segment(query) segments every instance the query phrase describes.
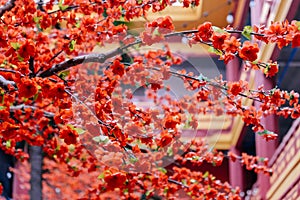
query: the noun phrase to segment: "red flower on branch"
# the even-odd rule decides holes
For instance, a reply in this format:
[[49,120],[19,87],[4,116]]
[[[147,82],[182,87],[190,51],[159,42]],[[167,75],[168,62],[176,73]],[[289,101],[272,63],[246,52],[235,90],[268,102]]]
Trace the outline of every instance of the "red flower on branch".
[[118,59],[114,60],[114,61],[111,67],[112,68],[112,72],[117,75],[121,76],[120,77],[124,75],[125,71],[124,64],[121,63],[119,59]]
[[213,34],[212,23],[208,22],[206,22],[198,26],[197,30],[199,31],[195,34],[195,40],[198,41],[208,41],[209,39],[212,35]]
[[239,51],[239,55],[242,59],[251,61],[255,61],[257,58],[257,54],[259,51],[258,45],[257,43],[253,44],[252,45],[249,41],[245,41],[243,44],[242,48]]
[[20,127],[18,126],[5,121],[6,122],[1,123],[0,136],[1,134],[3,138],[7,140],[11,139],[15,137],[17,133],[16,131],[20,129]]
[[124,184],[127,178],[125,174],[120,172],[110,173],[112,172],[106,172],[105,175],[104,179],[107,184],[107,190],[114,190],[116,188],[123,188],[125,186]]
[[77,142],[78,133],[73,129],[69,126],[65,126],[62,130],[61,129],[59,134],[60,138],[64,139],[64,142],[69,145],[72,144],[76,144]]
[[20,48],[18,52],[21,57],[25,60],[28,60],[31,55],[33,58],[34,54],[35,56],[36,50],[34,43],[32,41],[26,40],[26,41]]
[[158,18],[155,20],[151,22],[146,24],[146,29],[149,29],[153,31],[158,27],[159,28],[158,31],[159,34],[164,34],[169,33],[175,29],[174,24],[173,26],[172,18],[169,16],[165,16],[167,17],[162,17]]
[[231,38],[225,39],[223,46],[222,44],[223,49],[227,54],[232,53],[233,53],[233,54],[237,52],[238,48],[239,48],[241,43],[239,41],[239,39],[238,39],[234,36],[229,37]]
[[180,124],[181,120],[180,116],[177,114],[169,114],[165,117],[164,122],[164,127],[170,129],[168,128],[172,129],[176,128],[176,125],[179,124]]
[[247,84],[245,83],[241,80],[238,82],[229,82],[228,85],[228,93],[233,95],[236,96],[241,93],[245,90],[246,87],[247,89]]
[[270,77],[275,76],[278,72],[279,71],[278,64],[275,62],[276,63],[272,63],[268,64],[264,70],[265,75],[268,77]]
[[300,46],[300,33],[298,33],[294,35],[292,42],[292,47],[295,48]]
[[157,143],[158,146],[161,147],[165,147],[171,143],[173,139],[173,136],[168,131],[164,131],[161,133],[161,137]]
[[212,43],[214,48],[219,49],[221,50],[226,39],[229,37],[228,34],[224,33],[220,33],[214,32],[212,36]]
[[20,83],[17,84],[19,93],[19,96],[22,97],[29,98],[34,96],[38,91],[38,86],[32,79],[26,78],[22,78]]

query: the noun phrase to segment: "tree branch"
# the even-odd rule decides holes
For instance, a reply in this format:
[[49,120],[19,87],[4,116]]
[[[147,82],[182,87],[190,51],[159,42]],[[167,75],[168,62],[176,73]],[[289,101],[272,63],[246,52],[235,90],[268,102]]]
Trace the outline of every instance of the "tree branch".
[[60,63],[53,66],[49,69],[42,72],[37,75],[39,77],[48,77],[54,74],[67,69],[74,66],[81,64],[85,62],[92,62],[101,63],[105,62],[105,61],[109,55],[112,57],[119,54],[119,52],[112,51],[111,54],[92,54],[75,57]]
[[9,0],[7,3],[0,8],[0,17],[2,17],[5,12],[11,10],[15,5],[15,0]]
[[30,77],[34,77],[35,76],[34,65],[34,58],[32,57],[30,57],[29,62],[29,68],[31,72],[30,73]]
[[[119,47],[105,54],[104,53],[98,54],[91,54],[79,56],[70,59],[57,64],[46,70],[36,75],[39,77],[44,77],[42,78],[48,77],[54,74],[67,69],[74,66],[84,63],[92,63],[90,62],[99,63],[103,63],[108,59],[123,53],[124,50],[136,45],[141,44],[142,44],[142,40],[139,39],[134,42],[124,46]],[[169,37],[181,35],[190,34],[198,32],[198,30],[189,30],[191,31],[187,31],[175,32],[164,35],[165,38],[169,38]],[[209,44],[199,41],[208,45],[210,45]]]
[[8,85],[11,85],[15,87],[15,89],[16,87],[17,89],[16,84],[14,81],[10,81],[6,79],[1,75],[0,76],[0,87],[5,88],[3,89],[8,90]]
[[[10,106],[10,112],[13,112],[17,110],[22,110],[27,109],[29,108],[33,110],[37,110],[38,108],[34,106],[24,105],[26,104],[19,104],[21,105],[14,106]],[[52,118],[56,115],[54,113],[46,111],[43,111],[43,112],[46,118],[47,117]]]

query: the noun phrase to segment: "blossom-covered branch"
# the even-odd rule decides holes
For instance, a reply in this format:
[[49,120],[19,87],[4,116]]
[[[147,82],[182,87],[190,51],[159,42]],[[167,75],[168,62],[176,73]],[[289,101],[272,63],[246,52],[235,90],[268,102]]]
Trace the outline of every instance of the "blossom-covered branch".
[[[10,111],[11,112],[15,112],[13,111],[19,110],[30,109],[34,111],[40,109],[38,108],[37,107],[23,104],[19,104],[21,105],[11,106],[9,107]],[[44,116],[47,117],[52,118],[56,115],[54,113],[46,111],[43,111]]]
[[16,83],[14,81],[10,81],[6,79],[1,75],[0,76],[0,87],[5,88],[3,89],[8,90],[8,86],[10,85],[15,87],[16,89]]
[[9,0],[6,4],[1,7],[0,8],[0,17],[2,17],[4,13],[10,10],[15,6],[15,1],[17,0]]

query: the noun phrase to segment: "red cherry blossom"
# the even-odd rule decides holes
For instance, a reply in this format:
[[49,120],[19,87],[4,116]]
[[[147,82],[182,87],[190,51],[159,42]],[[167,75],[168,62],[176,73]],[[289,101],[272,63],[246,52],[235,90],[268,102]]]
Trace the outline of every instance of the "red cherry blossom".
[[255,61],[257,58],[257,54],[259,51],[258,44],[252,44],[248,41],[244,42],[242,47],[239,51],[239,55],[242,59],[251,61]]

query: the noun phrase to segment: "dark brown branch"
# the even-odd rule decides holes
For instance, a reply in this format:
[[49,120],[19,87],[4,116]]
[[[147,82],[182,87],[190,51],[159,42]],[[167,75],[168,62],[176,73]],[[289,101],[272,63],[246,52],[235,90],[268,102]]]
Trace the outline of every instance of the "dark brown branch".
[[67,69],[74,66],[87,62],[86,63],[94,62],[97,63],[103,63],[108,57],[108,56],[112,57],[119,54],[120,52],[116,50],[114,51],[113,51],[108,54],[92,54],[80,56],[70,59],[55,65],[51,68],[45,71],[38,74],[37,76],[42,77],[48,77],[54,74]]
[[168,178],[168,182],[173,183],[180,186],[185,188],[189,188],[189,186],[185,185],[182,183],[178,181]]
[[[70,59],[60,63],[53,66],[49,69],[42,72],[37,75],[39,77],[44,77],[42,78],[48,77],[54,75],[54,74],[62,71],[74,66],[84,63],[103,63],[108,59],[123,53],[123,51],[133,46],[137,45],[142,44],[142,40],[138,40],[134,42],[129,44],[115,49],[105,54],[104,53],[98,54],[92,54],[84,55],[76,57]],[[171,33],[164,36],[166,38],[174,36],[190,34],[198,32],[197,30],[191,30],[189,31],[184,31]]]
[[34,58],[32,57],[30,57],[29,62],[29,68],[31,72],[30,73],[30,77],[34,77],[35,76],[34,65]]
[[79,8],[79,6],[77,5],[73,5],[75,6],[70,6],[64,10],[62,10],[60,9],[49,12],[48,13],[49,15],[59,12],[59,11],[64,12],[65,12]]
[[[224,30],[229,33],[234,33],[241,34],[244,32],[240,30]],[[264,36],[266,35],[258,33],[252,32],[250,32],[250,35],[263,36]]]
[[[68,6],[66,9],[62,10],[60,9],[48,12],[49,15],[56,13],[62,11],[60,12],[65,12],[73,10],[80,8],[80,6],[78,5],[70,5],[72,6]],[[90,5],[94,5],[98,4],[98,2],[91,2]]]
[[[28,109],[28,108],[33,110],[37,110],[38,108],[34,106],[24,105],[26,104],[19,104],[21,105],[14,106],[10,106],[10,112],[13,112],[17,110],[21,110]],[[54,113],[46,111],[43,111],[45,117],[53,118],[55,115]]]
[[58,52],[49,60],[49,64],[51,62],[63,52],[63,50],[62,50]]
[[0,87],[5,88],[3,89],[8,90],[8,85],[11,85],[15,87],[16,90],[16,87],[17,89],[16,84],[14,81],[10,81],[6,79],[1,75],[0,76]]
[[20,75],[22,77],[26,76],[25,75],[18,71],[16,71],[12,69],[0,68],[0,72],[4,72],[16,74]]
[[0,8],[0,17],[2,17],[6,11],[8,11],[12,9],[15,5],[15,0],[9,0],[6,4],[1,7]]

